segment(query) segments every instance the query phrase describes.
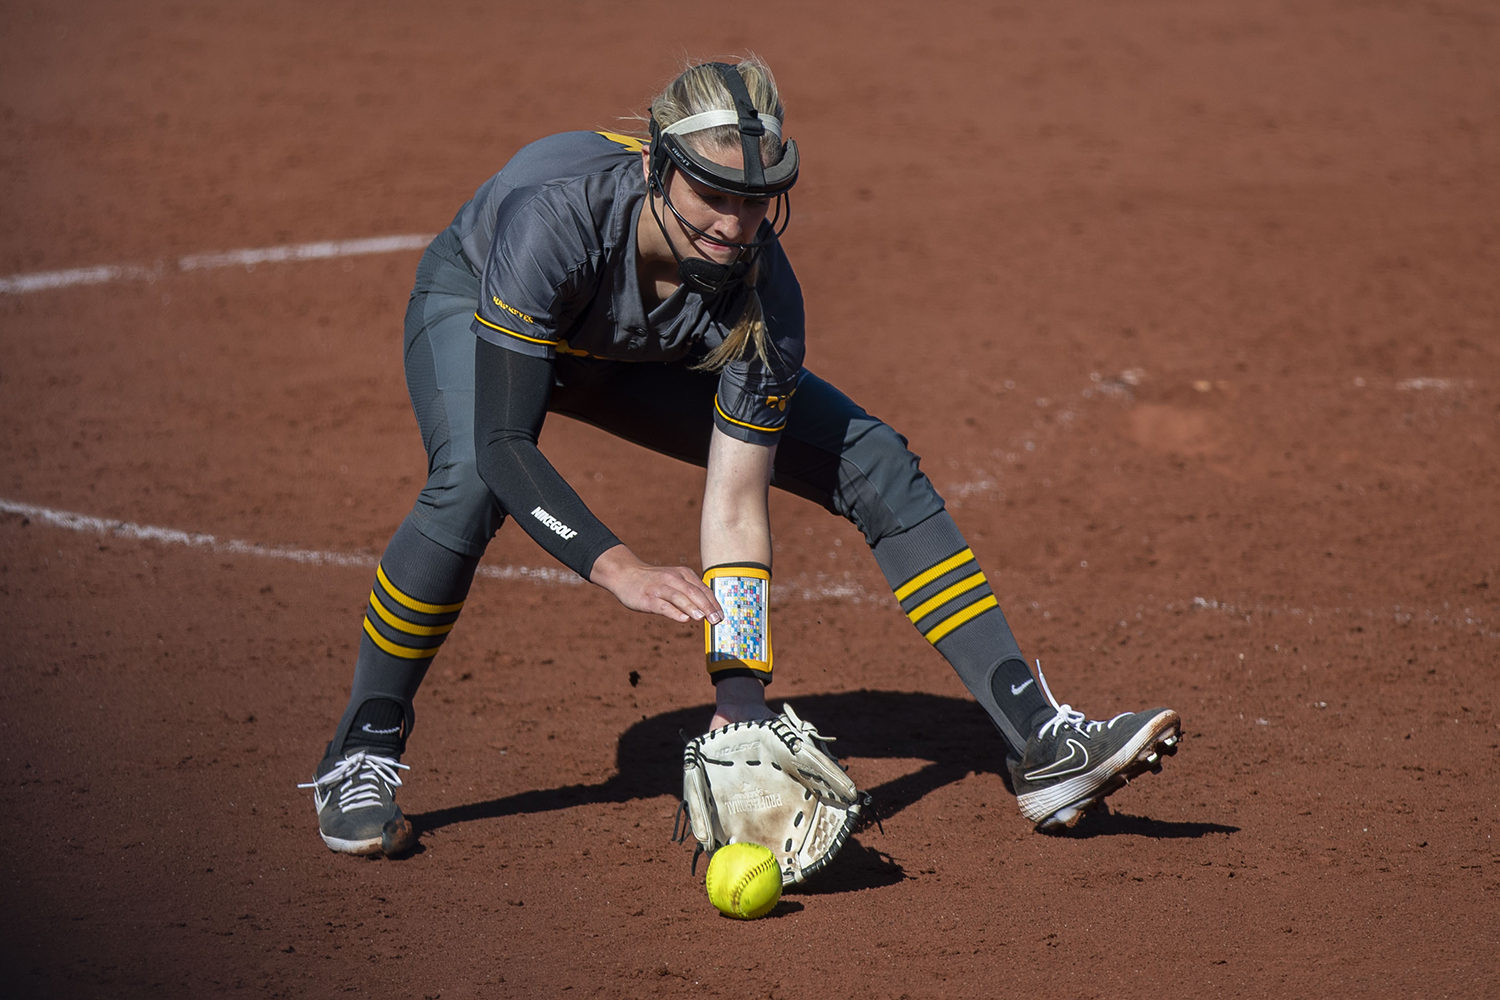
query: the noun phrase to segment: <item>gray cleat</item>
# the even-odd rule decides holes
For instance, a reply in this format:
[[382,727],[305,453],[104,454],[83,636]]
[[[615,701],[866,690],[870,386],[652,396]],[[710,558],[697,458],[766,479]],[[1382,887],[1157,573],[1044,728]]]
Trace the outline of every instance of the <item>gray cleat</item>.
[[356,750],[341,757],[325,757],[319,764],[314,781],[297,787],[313,789],[322,840],[334,851],[359,855],[383,854],[391,856],[409,849],[416,840],[413,828],[394,801],[395,789],[403,785],[396,769],[409,769],[396,759],[368,750]]
[[1043,690],[1056,712],[1028,742],[1022,759],[1007,759],[1021,813],[1043,832],[1057,832],[1076,824],[1087,810],[1103,807],[1103,799],[1143,772],[1159,773],[1163,757],[1175,754],[1182,735],[1179,715],[1167,707],[1120,714],[1107,721],[1089,720],[1066,704],[1059,705],[1042,680]]

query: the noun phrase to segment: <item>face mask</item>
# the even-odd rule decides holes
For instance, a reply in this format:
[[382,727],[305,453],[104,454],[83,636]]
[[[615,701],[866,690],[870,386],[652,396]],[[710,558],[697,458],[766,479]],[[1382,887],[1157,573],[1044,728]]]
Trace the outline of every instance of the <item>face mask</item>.
[[[667,195],[668,172],[674,169],[712,190],[748,197],[774,199],[769,234],[746,243],[730,244],[739,252],[735,260],[725,264],[699,258],[685,258],[679,253],[658,212],[655,197],[651,198],[651,210],[678,264],[679,275],[686,286],[705,295],[716,295],[747,278],[760,251],[778,238],[790,220],[789,190],[797,179],[800,166],[795,142],[783,143],[780,160],[768,169],[761,164],[760,141],[767,132],[781,138],[781,123],[773,117],[763,116],[754,106],[739,70],[727,64],[712,63],[733,99],[736,108],[702,112],[662,129],[653,117],[650,124],[652,143],[649,164],[650,192],[659,197],[687,232],[699,238],[714,239],[683,218]],[[736,125],[740,133],[745,165],[744,171],[726,167],[698,154],[680,136],[723,125]]]

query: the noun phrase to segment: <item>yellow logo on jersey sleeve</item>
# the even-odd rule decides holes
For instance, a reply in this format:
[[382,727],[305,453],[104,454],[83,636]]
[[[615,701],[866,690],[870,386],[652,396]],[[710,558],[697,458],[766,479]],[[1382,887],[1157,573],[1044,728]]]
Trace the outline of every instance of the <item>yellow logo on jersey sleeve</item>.
[[784,395],[777,396],[773,395],[766,397],[766,402],[767,406],[774,408],[784,413],[790,401],[796,390],[795,388]]
[[491,298],[494,305],[499,308],[515,316],[528,324],[536,325],[533,317],[524,313],[501,300],[498,296],[492,295]]

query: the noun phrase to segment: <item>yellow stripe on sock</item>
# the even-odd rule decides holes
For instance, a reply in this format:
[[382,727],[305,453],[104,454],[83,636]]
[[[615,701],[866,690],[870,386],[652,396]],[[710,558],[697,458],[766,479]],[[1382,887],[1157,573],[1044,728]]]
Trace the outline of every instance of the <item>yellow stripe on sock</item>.
[[392,627],[405,633],[418,636],[429,636],[444,635],[453,629],[453,623],[437,626],[427,626],[415,625],[400,618],[389,611],[378,598],[376,594],[372,589],[370,600],[371,605],[382,620]]
[[953,599],[985,583],[985,578],[982,571],[974,574],[947,588],[914,609],[907,616],[915,624],[941,606]]
[[929,583],[966,562],[971,561],[974,557],[971,549],[965,548],[964,550],[923,572],[894,591],[898,601],[903,600]]
[[435,647],[428,649],[419,649],[404,647],[391,642],[381,635],[369,619],[364,618],[364,631],[379,648],[390,655],[406,659],[417,659],[430,658],[436,655],[440,647]]
[[458,611],[463,608],[465,602],[445,605],[430,604],[416,600],[398,589],[390,580],[384,570],[382,565],[377,565],[377,577],[384,590],[398,603],[411,610],[424,614],[444,614]]
[[991,594],[949,617],[930,631],[925,634],[925,638],[931,643],[935,644],[950,633],[988,609],[998,607],[997,597]]

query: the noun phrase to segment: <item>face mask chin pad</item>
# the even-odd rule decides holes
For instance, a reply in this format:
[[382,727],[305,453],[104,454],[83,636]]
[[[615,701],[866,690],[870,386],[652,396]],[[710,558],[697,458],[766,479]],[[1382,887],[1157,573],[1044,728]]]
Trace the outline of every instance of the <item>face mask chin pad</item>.
[[749,273],[753,262],[739,259],[729,264],[722,264],[698,258],[684,258],[679,261],[678,268],[679,275],[689,288],[707,296],[716,295],[741,282]]

